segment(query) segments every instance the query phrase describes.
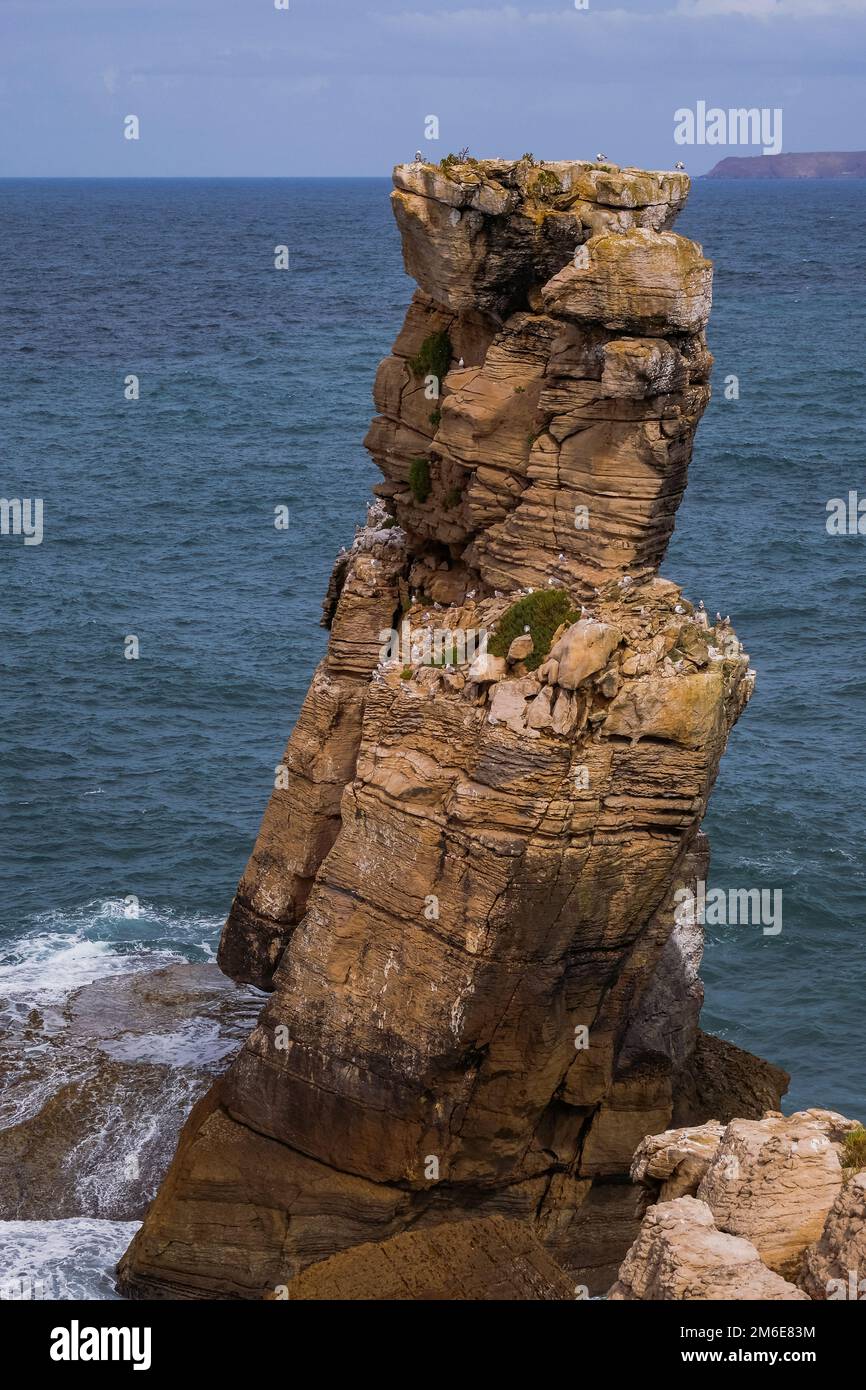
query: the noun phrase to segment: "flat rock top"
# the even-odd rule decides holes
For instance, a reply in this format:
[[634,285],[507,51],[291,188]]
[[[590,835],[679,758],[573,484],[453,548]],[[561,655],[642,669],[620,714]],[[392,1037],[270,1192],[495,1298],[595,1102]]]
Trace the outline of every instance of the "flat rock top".
[[380,1244],[370,1243],[357,1246],[303,1271],[288,1287],[288,1300],[458,1300],[563,1300],[575,1298],[572,1281],[550,1258],[526,1224],[493,1217],[484,1219],[460,1221],[406,1232]]

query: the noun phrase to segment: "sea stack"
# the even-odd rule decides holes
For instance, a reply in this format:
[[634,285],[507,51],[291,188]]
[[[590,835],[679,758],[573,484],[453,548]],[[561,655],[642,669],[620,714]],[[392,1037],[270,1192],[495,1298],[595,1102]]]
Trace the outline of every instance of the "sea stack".
[[[706,879],[708,850],[700,825],[729,733],[753,691],[748,659],[729,629],[717,643],[675,583],[658,575],[683,493],[697,425],[709,398],[711,267],[699,246],[669,230],[690,189],[687,175],[524,159],[413,164],[396,168],[392,198],[408,272],[420,286],[373,389],[377,413],[366,442],[383,475],[363,526],[336,563],[325,603],[329,650],[314,675],[221,940],[219,961],[226,974],[270,992],[255,1029],[230,1068],[191,1113],[169,1172],[118,1272],[126,1296],[209,1299],[337,1296],[337,1287],[379,1288],[375,1269],[407,1260],[406,1288],[428,1288],[437,1249],[453,1274],[452,1297],[483,1297],[495,1272],[497,1297],[564,1297],[574,1283],[604,1293],[640,1228],[629,1166],[645,1135],[778,1109],[785,1073],[699,1031],[702,924],[677,908],[679,890]],[[511,1254],[484,1264],[477,1244]]]

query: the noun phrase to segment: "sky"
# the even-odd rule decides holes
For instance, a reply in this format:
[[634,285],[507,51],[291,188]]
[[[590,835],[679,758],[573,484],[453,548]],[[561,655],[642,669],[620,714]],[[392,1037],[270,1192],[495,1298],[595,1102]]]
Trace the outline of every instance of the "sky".
[[[587,0],[539,0],[535,3],[449,0],[78,0],[0,0],[0,176],[383,176],[419,149],[432,161],[466,146],[478,157],[594,158],[600,152],[616,163],[668,169],[680,158],[697,175],[726,155],[760,154],[760,146],[676,144],[676,111],[744,107],[783,111],[783,151],[866,149],[862,92],[866,31],[866,0]],[[125,117],[138,116],[139,139],[125,138]],[[437,116],[439,139],[426,139],[425,121]]]

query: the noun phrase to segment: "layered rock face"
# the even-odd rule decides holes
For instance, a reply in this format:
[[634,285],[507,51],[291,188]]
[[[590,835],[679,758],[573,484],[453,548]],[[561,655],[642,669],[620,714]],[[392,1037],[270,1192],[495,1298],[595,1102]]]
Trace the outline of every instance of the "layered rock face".
[[[398,167],[393,198],[407,266],[420,285],[374,390],[379,414],[366,441],[385,478],[352,547],[338,558],[326,600],[329,650],[314,677],[220,944],[225,973],[271,992],[257,1026],[234,1064],[191,1115],[165,1184],[121,1267],[121,1288],[135,1296],[263,1298],[313,1264],[374,1241],[400,1253],[401,1232],[483,1217],[526,1222],[570,1276],[605,1290],[637,1230],[628,1166],[641,1138],[669,1126],[759,1114],[778,1105],[785,1074],[699,1033],[701,926],[675,913],[677,890],[707,876],[707,843],[698,830],[729,732],[752,692],[753,673],[730,627],[709,623],[658,570],[684,488],[695,428],[708,399],[711,268],[698,247],[668,230],[689,189],[686,176],[525,159]],[[483,1296],[474,1277],[455,1275],[455,1296]]]

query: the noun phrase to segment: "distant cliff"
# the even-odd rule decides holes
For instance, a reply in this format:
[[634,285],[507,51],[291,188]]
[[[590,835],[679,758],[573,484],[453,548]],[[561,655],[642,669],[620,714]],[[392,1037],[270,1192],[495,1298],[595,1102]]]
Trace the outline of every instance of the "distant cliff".
[[791,178],[814,179],[848,177],[866,177],[866,151],[837,152],[821,152],[729,157],[722,160],[703,177],[709,178],[766,179]]

